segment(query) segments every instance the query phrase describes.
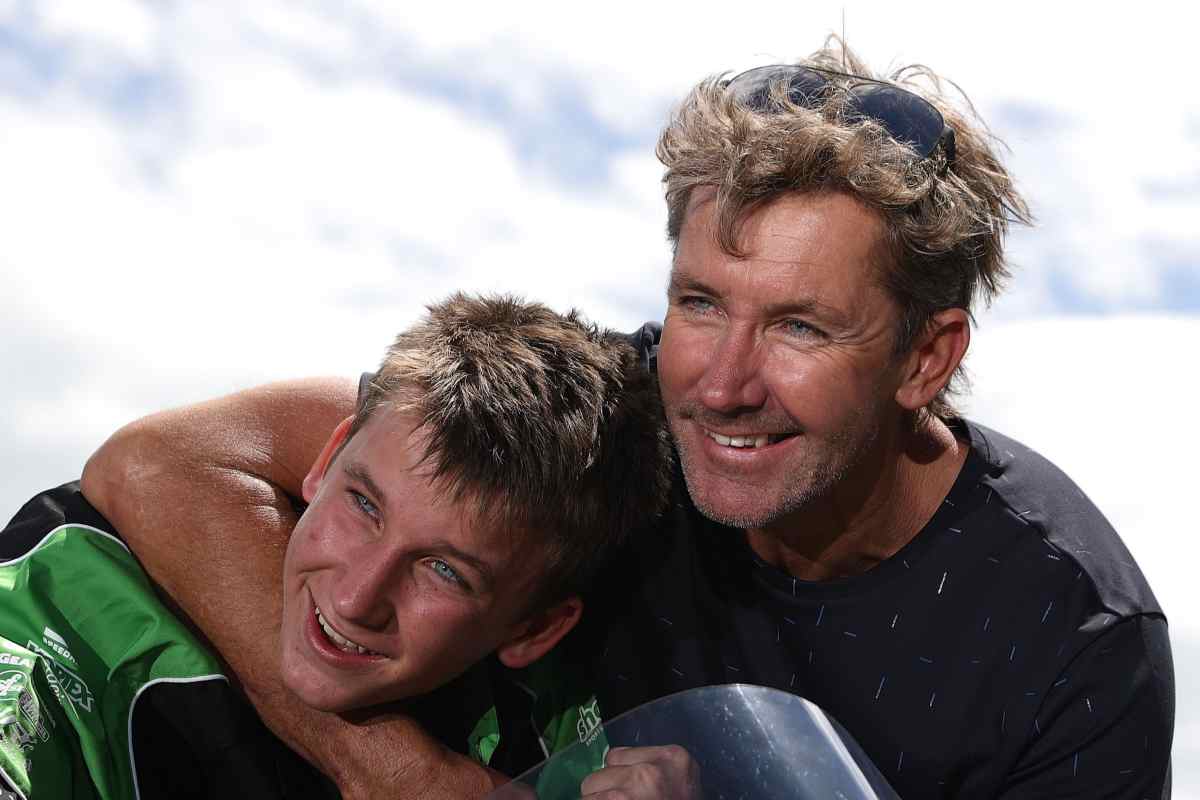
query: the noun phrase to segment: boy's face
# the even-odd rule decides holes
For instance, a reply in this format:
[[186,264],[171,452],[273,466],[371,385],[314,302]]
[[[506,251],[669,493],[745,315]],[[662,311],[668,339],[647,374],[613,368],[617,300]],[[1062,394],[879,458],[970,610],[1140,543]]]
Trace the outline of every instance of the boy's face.
[[344,711],[426,693],[456,676],[493,650],[508,647],[538,633],[538,615],[525,619],[523,612],[542,565],[534,547],[521,547],[520,537],[475,523],[472,504],[447,501],[431,484],[421,460],[423,438],[410,419],[384,407],[332,458],[347,426],[339,428],[303,485],[308,506],[289,542],[284,568],[281,661],[284,683],[309,706],[330,711]]

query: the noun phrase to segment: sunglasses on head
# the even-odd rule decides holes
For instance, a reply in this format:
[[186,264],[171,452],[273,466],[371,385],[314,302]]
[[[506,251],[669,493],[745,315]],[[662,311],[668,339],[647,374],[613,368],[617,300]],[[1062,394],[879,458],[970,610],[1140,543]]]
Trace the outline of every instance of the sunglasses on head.
[[725,89],[733,94],[739,103],[750,109],[766,113],[774,113],[783,110],[771,96],[772,87],[786,81],[786,96],[793,104],[810,109],[819,109],[833,88],[829,75],[847,79],[847,100],[842,116],[843,120],[851,123],[869,120],[879,123],[895,141],[911,146],[920,158],[929,158],[940,146],[945,157],[947,169],[952,165],[955,154],[955,133],[946,123],[941,113],[931,104],[920,96],[887,82],[815,67],[792,65],[768,65],[742,72],[725,83]]

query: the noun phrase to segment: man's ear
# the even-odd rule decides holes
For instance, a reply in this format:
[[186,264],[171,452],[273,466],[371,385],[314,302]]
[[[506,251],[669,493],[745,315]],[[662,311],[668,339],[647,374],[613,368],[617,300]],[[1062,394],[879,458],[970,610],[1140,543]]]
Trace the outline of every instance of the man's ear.
[[350,416],[346,418],[336,426],[316,460],[312,465],[302,484],[302,497],[307,504],[312,502],[331,462],[348,436],[354,417]]
[[539,611],[517,625],[517,632],[497,649],[497,657],[506,667],[517,669],[531,664],[553,648],[577,623],[582,613],[583,603],[579,596],[572,596],[549,608]]
[[970,339],[970,327],[968,313],[962,308],[950,308],[931,316],[926,330],[906,358],[903,380],[896,392],[896,400],[901,407],[913,411],[926,407],[949,382],[955,370],[961,362],[968,348]]

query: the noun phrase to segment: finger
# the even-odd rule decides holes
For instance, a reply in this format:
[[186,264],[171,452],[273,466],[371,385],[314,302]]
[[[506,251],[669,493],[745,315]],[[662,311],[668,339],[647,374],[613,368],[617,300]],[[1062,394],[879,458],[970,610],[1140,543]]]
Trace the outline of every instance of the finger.
[[580,800],[639,800],[641,799],[621,789],[612,789],[593,794],[585,794],[581,795]]
[[605,767],[588,774],[581,783],[580,789],[582,796],[590,798],[592,795],[619,788],[623,786],[628,786],[631,779],[630,767]]
[[627,766],[607,767],[592,773],[581,783],[581,794],[587,797],[605,792],[622,792],[629,798],[645,799],[669,797],[673,777],[659,763],[645,762]]
[[663,761],[670,763],[677,763],[688,758],[687,750],[677,745],[665,746],[627,747],[611,748],[606,757],[605,762],[607,766],[623,766],[646,762]]

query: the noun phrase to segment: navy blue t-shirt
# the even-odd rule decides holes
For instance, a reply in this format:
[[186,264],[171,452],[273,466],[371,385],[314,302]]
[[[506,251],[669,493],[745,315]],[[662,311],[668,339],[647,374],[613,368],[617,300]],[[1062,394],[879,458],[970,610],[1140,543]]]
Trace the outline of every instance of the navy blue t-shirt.
[[847,728],[902,797],[1167,798],[1174,705],[1172,665],[1164,615],[1133,559],[1103,515],[1063,473],[1035,452],[986,428],[961,421],[954,431],[971,449],[952,490],[928,524],[900,552],[858,577],[818,582],[800,581],[757,559],[742,533],[705,520],[691,505],[678,475],[674,506],[658,532],[636,538],[631,550],[600,582],[589,600],[581,638],[592,650],[601,708],[608,718],[654,698],[706,684],[745,682],[788,690],[819,704]]

